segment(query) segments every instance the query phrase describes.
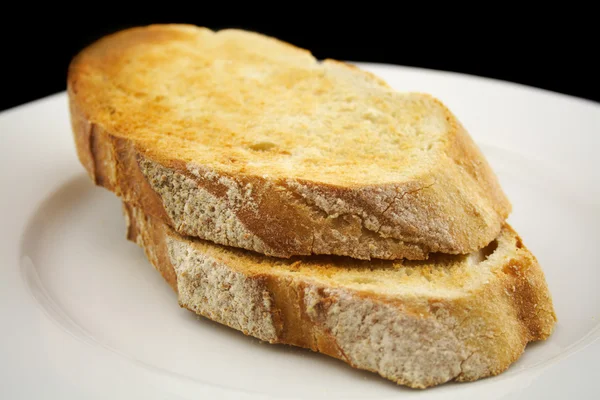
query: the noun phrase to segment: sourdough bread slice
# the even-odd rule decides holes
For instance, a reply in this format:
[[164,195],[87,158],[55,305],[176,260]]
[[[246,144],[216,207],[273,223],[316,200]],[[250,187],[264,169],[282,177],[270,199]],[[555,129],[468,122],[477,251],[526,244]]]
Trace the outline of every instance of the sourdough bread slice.
[[187,25],[156,25],[129,29],[107,36],[84,49],[70,64],[67,83],[73,131],[79,159],[95,182],[114,191],[125,200],[173,227],[178,233],[278,257],[317,254],[338,254],[360,259],[426,259],[431,252],[466,254],[488,245],[498,235],[511,207],[490,167],[459,120],[441,102],[428,94],[396,92],[378,77],[357,68],[333,60],[317,61],[310,53],[270,37],[239,30],[214,31]]
[[471,381],[501,373],[519,358],[528,342],[546,339],[552,332],[556,319],[551,297],[538,262],[511,228],[505,225],[496,240],[484,249],[469,255],[434,255],[427,261],[362,261],[345,257],[317,256],[285,259],[262,256],[248,251],[221,246],[206,241],[180,236],[160,220],[145,214],[139,209],[123,203],[128,223],[128,239],[140,245],[153,265],[177,293],[180,306],[220,323],[267,342],[299,346],[337,358],[356,368],[372,371],[396,383],[416,388],[424,388],[450,381]]

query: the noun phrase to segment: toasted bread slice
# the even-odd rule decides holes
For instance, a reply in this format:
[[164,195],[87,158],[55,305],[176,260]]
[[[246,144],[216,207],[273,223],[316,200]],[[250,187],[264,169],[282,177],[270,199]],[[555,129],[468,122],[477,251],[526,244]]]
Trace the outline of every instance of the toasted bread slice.
[[426,259],[430,252],[466,254],[486,246],[498,235],[511,207],[492,170],[458,119],[438,100],[426,94],[397,92],[376,76],[343,63],[329,60],[318,62],[309,52],[260,34],[236,30],[213,31],[188,25],[160,25],[129,29],[107,36],[82,51],[70,64],[67,87],[78,156],[96,183],[114,190],[124,199],[173,227],[178,233],[280,257],[315,254],[337,254],[362,259]]
[[528,342],[546,339],[552,332],[556,319],[551,297],[538,262],[511,228],[505,225],[496,240],[484,249],[469,255],[434,255],[427,261],[368,261],[332,256],[295,257],[291,259],[275,258],[182,236],[156,218],[145,215],[140,209],[124,204],[128,225],[128,238],[141,246],[151,262],[178,294],[179,304],[198,314],[265,341],[303,347],[341,359],[353,367],[375,372],[392,381],[415,388],[425,388],[453,380],[470,381],[501,373],[519,358]]

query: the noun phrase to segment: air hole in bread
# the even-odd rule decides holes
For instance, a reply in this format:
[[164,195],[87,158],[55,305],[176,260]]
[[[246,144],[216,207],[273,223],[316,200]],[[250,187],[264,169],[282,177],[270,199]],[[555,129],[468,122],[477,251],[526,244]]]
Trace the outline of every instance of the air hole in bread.
[[481,249],[477,252],[473,253],[468,256],[472,265],[476,265],[488,259],[496,250],[498,246],[498,241],[494,240],[485,247]]
[[497,250],[498,244],[497,240],[493,240],[493,241],[481,250],[481,251],[483,258],[482,262],[483,261],[485,260]]

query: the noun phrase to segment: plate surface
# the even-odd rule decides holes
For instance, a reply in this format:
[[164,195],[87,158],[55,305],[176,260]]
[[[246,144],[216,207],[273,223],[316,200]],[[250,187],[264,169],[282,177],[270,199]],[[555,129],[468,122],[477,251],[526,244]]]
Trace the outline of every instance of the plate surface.
[[358,64],[378,74],[399,90],[430,92],[443,100],[465,125],[491,162],[515,208],[509,220],[542,264],[554,299],[559,322],[550,340],[529,346],[521,359],[502,375],[472,383],[448,384],[423,391],[404,389],[370,373],[352,369],[338,360],[293,347],[268,345],[179,308],[175,296],[135,244],[126,241],[120,202],[111,192],[93,186],[77,160],[71,135],[65,93],[58,94],[0,114],[0,170],[2,222],[0,226],[0,330],[0,398],[144,398],[149,399],[182,398],[265,399],[292,398],[457,398],[562,398],[576,394],[578,398],[600,398],[600,390],[595,382],[600,376],[597,361],[600,357],[600,249],[600,167],[596,153],[600,145],[600,104],[523,86],[457,74],[391,66]]

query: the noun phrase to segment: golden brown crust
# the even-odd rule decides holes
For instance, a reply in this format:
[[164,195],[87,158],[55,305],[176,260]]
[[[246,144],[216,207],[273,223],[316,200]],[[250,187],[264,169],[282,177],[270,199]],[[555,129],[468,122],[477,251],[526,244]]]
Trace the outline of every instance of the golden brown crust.
[[138,225],[138,219],[134,217],[133,207],[127,203],[123,202],[123,211],[127,221],[127,239],[141,246],[145,251],[147,257],[164,279],[171,287],[177,293],[177,277],[168,256],[168,251],[166,247],[165,234],[164,230],[156,229],[149,231],[144,223]]
[[[215,314],[209,309],[191,307],[188,299],[180,298],[181,305],[209,318],[270,342],[299,346],[337,358],[356,368],[372,371],[399,384],[420,388],[434,386],[451,380],[470,381],[501,373],[520,357],[528,342],[546,339],[552,332],[556,319],[551,299],[542,271],[534,258],[511,228],[506,226],[503,231],[515,244],[513,249],[505,249],[487,282],[470,289],[462,296],[418,295],[397,298],[340,287],[328,287],[298,273],[293,275],[280,274],[276,266],[259,273],[221,257],[199,254],[210,260],[209,267],[240,275],[247,286],[257,289],[256,304],[269,306],[260,315],[270,314],[268,320],[248,320],[240,326],[235,318]],[[130,228],[129,238],[144,248],[150,260],[173,287],[176,274],[173,262],[182,262],[168,250],[167,238],[183,248],[185,254],[194,253],[196,245],[193,240],[180,237],[164,224],[132,207],[125,206]],[[190,282],[208,298],[214,288],[200,285],[208,285],[204,279],[196,282],[190,275],[197,265],[187,260],[178,266],[186,280],[179,283],[179,288],[186,290]],[[244,296],[230,287],[228,298]],[[412,358],[416,350],[428,356]],[[378,336],[378,332],[386,332],[390,335]],[[259,322],[266,326],[255,327]],[[270,335],[258,334],[267,331]]]
[[[117,114],[121,111],[103,103],[107,100],[92,89],[97,87],[85,80],[88,69],[111,65],[111,59],[135,46],[183,40],[190,35],[189,31],[154,26],[121,32],[95,43],[74,59],[69,70],[68,91],[75,142],[80,161],[97,184],[115,192],[126,201],[143,208],[145,212],[172,226],[178,233],[278,257],[317,254],[345,255],[360,259],[426,259],[431,252],[467,254],[485,246],[496,237],[511,208],[492,170],[468,134],[452,114],[438,101],[433,99],[445,113],[450,129],[441,146],[444,155],[421,176],[402,182],[371,185],[334,185],[326,182],[277,176],[271,177],[241,173],[231,174],[225,171],[166,157],[161,152],[161,145],[151,141],[137,141],[131,133],[137,121],[121,129],[117,123],[110,131],[100,121],[98,110]],[[173,179],[189,182],[195,187],[187,192],[187,197],[172,187]],[[151,120],[161,112],[160,105],[153,105],[143,114],[131,118]],[[213,225],[197,215],[211,209],[226,210],[230,214],[210,215]],[[105,74],[118,74],[116,66]],[[369,80],[380,81],[375,77],[365,73]]]
[[127,202],[143,208],[148,213],[168,224],[172,224],[165,211],[160,198],[150,187],[139,168],[138,160],[139,154],[131,142],[111,135],[95,124],[90,122],[78,107],[74,101],[69,102],[73,133],[77,154],[81,163],[94,183],[113,192]]

